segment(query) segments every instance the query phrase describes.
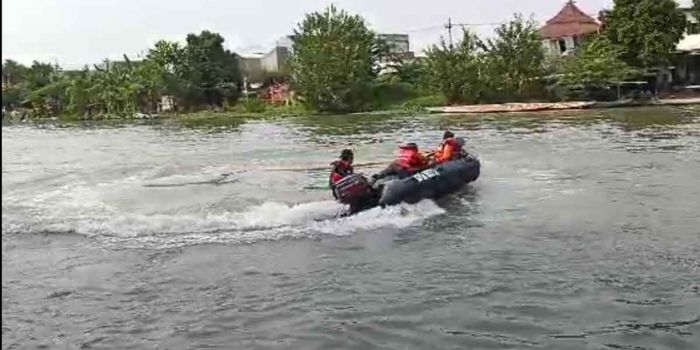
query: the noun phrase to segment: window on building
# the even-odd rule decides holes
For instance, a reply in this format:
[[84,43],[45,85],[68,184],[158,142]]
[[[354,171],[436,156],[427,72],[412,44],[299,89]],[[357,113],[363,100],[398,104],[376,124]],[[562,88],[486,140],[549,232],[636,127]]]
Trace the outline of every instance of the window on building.
[[567,50],[566,44],[566,40],[563,38],[558,40],[559,52],[562,53],[566,52]]

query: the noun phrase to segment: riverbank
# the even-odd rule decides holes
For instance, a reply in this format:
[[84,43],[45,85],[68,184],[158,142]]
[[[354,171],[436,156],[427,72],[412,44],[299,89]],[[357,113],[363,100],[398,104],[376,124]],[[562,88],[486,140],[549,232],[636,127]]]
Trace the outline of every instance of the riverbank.
[[665,106],[700,105],[700,96],[693,98],[662,99],[646,101],[626,100],[605,102],[603,101],[579,101],[567,102],[545,103],[515,103],[493,104],[469,105],[450,106],[440,107],[430,107],[425,110],[431,113],[449,113],[462,114],[485,113],[503,113],[524,112],[569,110],[580,109],[594,109],[626,107]]
[[[316,116],[329,115],[309,110],[299,105],[294,106],[265,106],[259,109],[248,109],[241,106],[223,110],[208,110],[184,113],[145,114],[137,112],[131,116],[105,115],[86,117],[71,115],[63,115],[55,117],[24,117],[20,115],[14,116],[9,112],[4,115],[3,122],[21,122],[32,121],[36,122],[55,121],[72,123],[89,122],[121,122],[159,120],[165,120],[192,127],[206,126],[211,127],[237,125],[251,120],[274,119],[291,117]],[[674,98],[645,101],[626,100],[605,102],[601,101],[580,101],[549,103],[514,103],[467,105],[432,107],[400,106],[380,110],[360,112],[345,114],[349,116],[362,116],[389,117],[419,113],[444,114],[502,114],[540,112],[561,112],[579,110],[620,108],[700,106],[700,96],[691,98]]]
[[248,108],[242,104],[229,108],[219,108],[190,112],[169,112],[153,114],[139,113],[134,113],[130,115],[102,114],[86,116],[86,115],[63,114],[56,116],[33,116],[30,111],[24,110],[16,110],[3,113],[3,121],[44,121],[49,120],[67,122],[79,122],[102,121],[109,122],[147,120],[173,120],[195,125],[202,124],[213,124],[222,123],[224,119],[228,120],[235,119],[245,120],[263,118],[273,118],[306,115],[310,115],[314,113],[299,105],[293,106],[262,106],[262,108]]

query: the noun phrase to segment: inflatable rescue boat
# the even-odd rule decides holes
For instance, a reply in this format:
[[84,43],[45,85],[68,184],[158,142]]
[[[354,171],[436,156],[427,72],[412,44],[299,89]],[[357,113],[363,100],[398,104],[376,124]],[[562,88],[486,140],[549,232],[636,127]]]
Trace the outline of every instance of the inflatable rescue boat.
[[467,184],[476,180],[480,174],[480,161],[476,156],[468,155],[457,159],[430,167],[407,177],[402,178],[394,177],[387,177],[376,182],[372,183],[361,174],[354,174],[346,177],[336,184],[335,195],[340,202],[351,206],[344,216],[351,215],[378,206],[384,207],[404,203],[413,204],[425,199],[437,199],[457,191]]

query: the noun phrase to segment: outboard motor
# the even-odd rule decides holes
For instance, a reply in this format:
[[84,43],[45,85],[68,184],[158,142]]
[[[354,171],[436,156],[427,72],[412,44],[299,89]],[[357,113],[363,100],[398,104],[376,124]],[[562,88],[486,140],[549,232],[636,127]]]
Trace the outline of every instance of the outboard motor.
[[339,202],[346,204],[354,204],[366,200],[373,195],[371,186],[366,178],[359,174],[352,174],[347,176],[338,182],[335,186],[335,193]]

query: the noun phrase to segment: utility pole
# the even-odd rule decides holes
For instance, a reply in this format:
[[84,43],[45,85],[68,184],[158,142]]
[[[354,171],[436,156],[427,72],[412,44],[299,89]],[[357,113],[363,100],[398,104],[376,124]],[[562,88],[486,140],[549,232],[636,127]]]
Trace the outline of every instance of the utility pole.
[[453,49],[452,33],[451,32],[452,27],[451,18],[448,17],[448,22],[446,26],[444,27],[448,29],[449,41],[449,46],[451,52]]

